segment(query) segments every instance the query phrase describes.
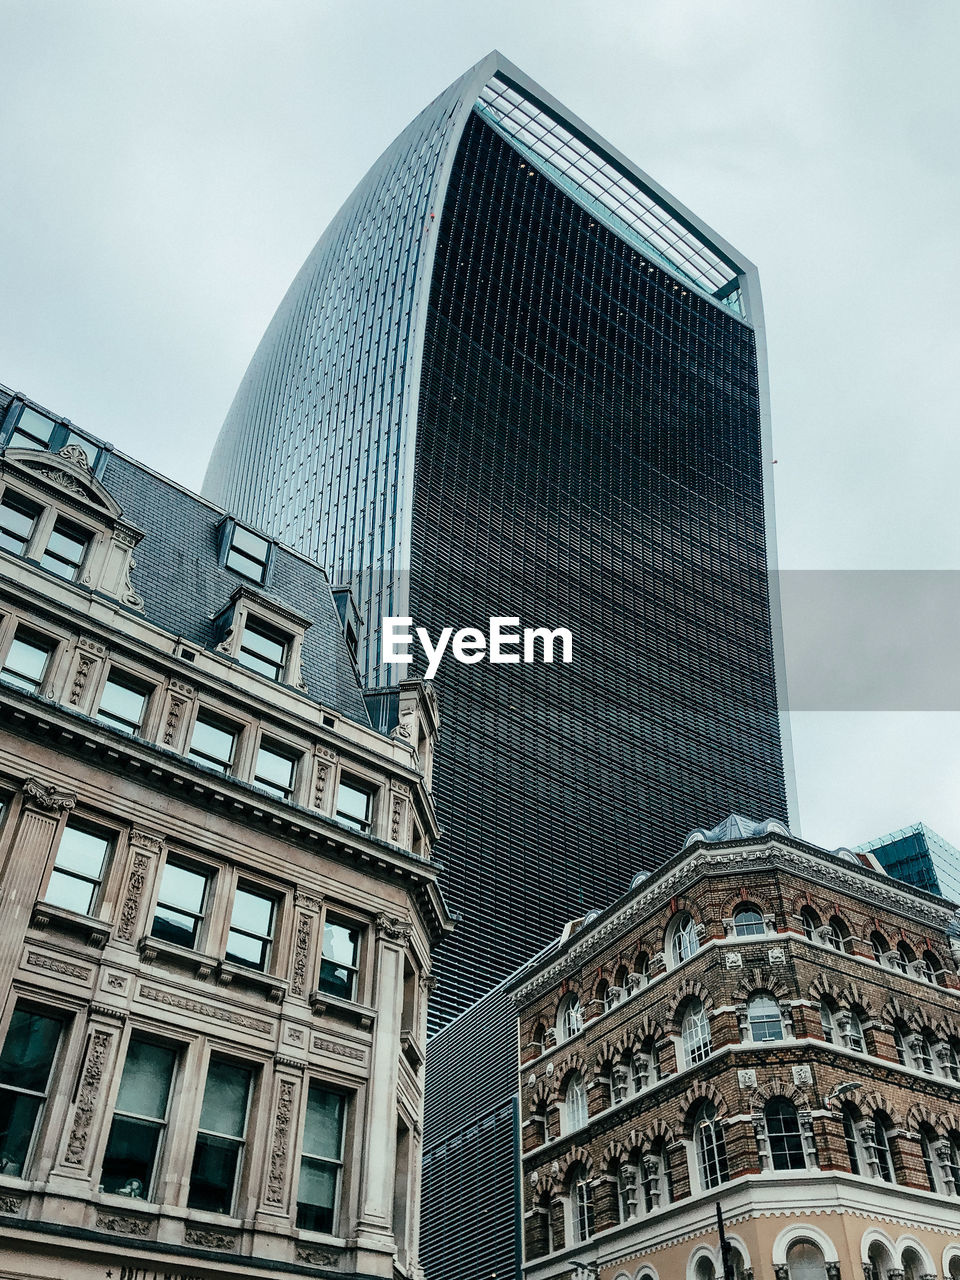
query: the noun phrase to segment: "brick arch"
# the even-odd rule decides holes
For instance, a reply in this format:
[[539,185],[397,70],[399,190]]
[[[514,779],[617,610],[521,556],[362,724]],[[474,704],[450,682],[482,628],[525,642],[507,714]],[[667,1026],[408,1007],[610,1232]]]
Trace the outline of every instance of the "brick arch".
[[686,1137],[691,1137],[690,1121],[698,1105],[705,1100],[711,1101],[715,1106],[718,1118],[723,1119],[728,1111],[726,1100],[717,1088],[711,1083],[699,1080],[691,1085],[683,1095],[680,1101],[684,1116],[682,1133]]
[[642,1129],[633,1129],[628,1136],[627,1143],[630,1150],[637,1150],[644,1151],[649,1150],[660,1141],[667,1147],[675,1145],[677,1140],[675,1130],[661,1117],[657,1117]]
[[634,1022],[630,1030],[623,1032],[613,1044],[612,1049],[618,1061],[625,1053],[639,1051],[642,1045],[649,1038],[655,1044],[664,1037],[665,1032],[662,1024],[652,1019],[649,1013],[645,1014]]
[[929,1125],[940,1137],[944,1137],[952,1127],[960,1130],[960,1118],[954,1113],[934,1112],[925,1103],[916,1102],[908,1110],[905,1118],[906,1124],[911,1130],[916,1131],[924,1124]]
[[918,1018],[918,1011],[916,1007],[909,1008],[897,997],[891,997],[883,1007],[882,1014],[883,1020],[892,1026],[897,1021],[902,1021],[912,1030],[917,1031],[922,1028]]
[[575,1052],[557,1063],[554,1079],[554,1089],[558,1094],[562,1094],[571,1075],[579,1071],[586,1083],[587,1071],[586,1061],[582,1053]]
[[533,1114],[542,1114],[548,1106],[556,1091],[543,1079],[537,1082],[529,1096],[528,1109]]
[[607,1171],[614,1162],[625,1163],[629,1161],[630,1147],[619,1140],[612,1140],[603,1151],[598,1162],[600,1169]]
[[708,1015],[712,1014],[714,1007],[714,1001],[712,995],[705,985],[697,980],[687,977],[678,985],[674,997],[674,1010],[671,1021],[675,1029],[679,1029],[682,1020],[681,1011],[685,1003],[692,997],[699,998]]
[[554,1002],[546,1008],[552,1008],[552,1013],[548,1025],[556,1028],[559,1018],[559,1009],[568,996],[575,995],[580,1003],[582,1011],[585,1007],[586,1002],[582,986],[578,983],[568,983],[565,990],[561,991]]
[[791,917],[799,917],[804,908],[809,908],[815,911],[820,917],[824,924],[833,913],[831,904],[824,906],[823,901],[810,894],[803,893],[794,895],[790,903],[790,909]]
[[691,916],[695,924],[706,927],[706,920],[703,913],[701,903],[695,899],[680,895],[675,898],[676,909],[671,911],[659,934],[659,941],[653,945],[653,952],[663,951],[665,954],[668,950],[668,939],[671,933],[672,927],[677,917],[687,914]]
[[824,974],[820,974],[810,985],[809,994],[814,1001],[819,1002],[828,996],[840,1008],[861,1008],[871,1021],[877,1018],[876,1008],[872,998],[858,983],[850,982],[841,985],[836,983]]
[[932,1028],[939,1039],[947,1040],[960,1040],[960,1022],[948,1015],[940,1018]]
[[849,1096],[863,1111],[872,1113],[877,1110],[883,1110],[889,1117],[895,1128],[904,1128],[903,1114],[889,1103],[886,1097],[876,1089],[868,1089],[863,1085],[858,1085],[856,1090],[852,1090]]
[[755,968],[742,975],[733,992],[733,999],[738,1002],[744,1002],[755,993],[760,990],[768,991],[778,1000],[784,1000],[791,994],[790,989],[785,981],[770,968]]
[[595,975],[595,979],[590,989],[590,997],[593,1002],[599,998],[598,993],[604,983],[609,987],[613,984],[613,977],[606,972],[606,966]]
[[784,1077],[774,1077],[767,1082],[758,1086],[752,1093],[751,1104],[754,1115],[761,1115],[766,1103],[775,1097],[782,1097],[789,1101],[798,1109],[809,1109],[810,1105],[809,1095],[802,1089]]
[[583,1164],[586,1170],[588,1178],[595,1176],[596,1169],[594,1159],[587,1148],[577,1145],[572,1148],[563,1156],[557,1160],[558,1170],[556,1179],[559,1186],[563,1187],[566,1183],[570,1171],[576,1164]]
[[723,902],[721,908],[721,918],[729,918],[733,916],[738,908],[745,905],[751,905],[757,908],[761,914],[773,914],[773,907],[760,896],[749,892],[744,896],[739,892],[729,896]]

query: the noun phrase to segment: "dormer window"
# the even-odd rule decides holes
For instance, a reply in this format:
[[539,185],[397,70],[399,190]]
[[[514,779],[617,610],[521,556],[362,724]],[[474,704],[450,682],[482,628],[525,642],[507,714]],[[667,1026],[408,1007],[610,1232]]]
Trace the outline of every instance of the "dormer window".
[[41,566],[49,570],[67,581],[76,581],[80,574],[90,541],[88,533],[63,519],[57,519],[40,562]]
[[49,448],[56,423],[28,407],[24,406],[8,442],[9,447],[29,448],[45,450]]
[[0,547],[17,555],[25,555],[35,530],[42,508],[8,491],[0,504]]
[[248,617],[243,628],[236,659],[243,666],[277,682],[282,682],[286,669],[289,646],[289,638],[263,624]]
[[228,568],[259,585],[263,584],[265,577],[270,543],[265,539],[236,524],[233,529],[230,544],[225,563]]

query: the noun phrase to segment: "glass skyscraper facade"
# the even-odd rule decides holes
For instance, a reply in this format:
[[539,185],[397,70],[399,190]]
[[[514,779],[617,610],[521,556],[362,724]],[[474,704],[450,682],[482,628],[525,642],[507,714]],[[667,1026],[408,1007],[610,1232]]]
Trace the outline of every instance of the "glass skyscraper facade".
[[877,838],[860,846],[859,850],[872,853],[889,875],[960,904],[960,851],[924,823],[920,822]]
[[610,897],[680,847],[687,832],[738,811],[787,819],[790,772],[781,749],[778,608],[768,571],[772,549],[763,334],[756,274],[750,263],[503,58],[494,53],[451,86],[400,135],[346,202],[289,289],[244,378],[210,463],[205,492],[326,564],[334,579],[355,585],[362,617],[361,666],[373,690],[397,681],[398,670],[380,664],[380,619],[407,615],[435,637],[442,627],[486,626],[490,616],[519,617],[522,626],[568,627],[575,638],[571,665],[465,666],[446,658],[435,677],[442,720],[434,788],[444,828],[445,892],[461,919],[454,941],[438,956],[434,1025],[450,1021],[559,931],[564,920]]

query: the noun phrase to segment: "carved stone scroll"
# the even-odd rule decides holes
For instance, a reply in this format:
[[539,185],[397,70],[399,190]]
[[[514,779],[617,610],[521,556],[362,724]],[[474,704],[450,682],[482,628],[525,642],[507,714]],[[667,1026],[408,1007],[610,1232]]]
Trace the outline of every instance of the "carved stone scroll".
[[265,1201],[270,1205],[284,1206],[288,1146],[294,1106],[295,1084],[290,1080],[281,1080],[271,1145]]
[[65,1164],[79,1167],[83,1165],[99,1092],[102,1082],[107,1052],[111,1037],[105,1030],[95,1030],[90,1039],[87,1056],[77,1097],[77,1103],[64,1157]]

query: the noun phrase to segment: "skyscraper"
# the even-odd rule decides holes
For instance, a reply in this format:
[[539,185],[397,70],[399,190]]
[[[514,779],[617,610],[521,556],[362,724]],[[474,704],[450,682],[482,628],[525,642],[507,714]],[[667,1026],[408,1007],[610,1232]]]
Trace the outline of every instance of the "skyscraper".
[[361,667],[374,689],[397,680],[378,653],[382,616],[410,616],[434,636],[443,627],[482,626],[496,614],[573,631],[571,665],[463,666],[447,660],[435,676],[443,721],[435,770],[450,906],[462,916],[455,942],[441,955],[433,1015],[442,1022],[468,1006],[581,909],[606,900],[639,868],[656,866],[693,826],[739,810],[787,817],[778,696],[778,607],[769,587],[769,458],[762,319],[753,265],[496,52],[450,86],[405,129],[354,191],[304,264],[265,334],[228,414],[205,481],[207,494],[311,555],[357,588],[362,620]]

